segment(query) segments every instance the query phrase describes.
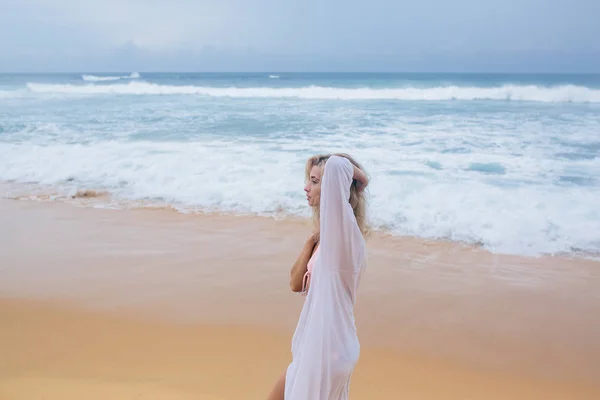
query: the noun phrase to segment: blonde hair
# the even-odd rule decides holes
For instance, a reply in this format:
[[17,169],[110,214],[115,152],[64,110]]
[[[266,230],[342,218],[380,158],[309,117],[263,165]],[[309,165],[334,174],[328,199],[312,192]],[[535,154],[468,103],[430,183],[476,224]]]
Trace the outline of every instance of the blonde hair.
[[[350,196],[349,203],[351,204],[359,229],[365,238],[371,232],[367,222],[366,213],[367,202],[365,190],[359,192],[357,189],[357,182],[353,180],[350,190]],[[312,156],[307,160],[305,170],[305,177],[306,181],[310,180],[310,174],[313,167],[316,166],[320,169],[322,177],[326,162],[332,155],[343,157],[347,159],[355,166],[366,173],[363,167],[350,155],[343,153],[335,153],[331,154],[323,154]],[[318,226],[320,214],[320,206],[312,206],[312,213],[313,223]]]

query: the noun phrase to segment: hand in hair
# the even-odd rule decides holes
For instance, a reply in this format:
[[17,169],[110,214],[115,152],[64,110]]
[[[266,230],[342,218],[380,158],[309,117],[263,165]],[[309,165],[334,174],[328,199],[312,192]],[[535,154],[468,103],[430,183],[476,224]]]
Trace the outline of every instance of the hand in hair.
[[358,192],[359,193],[363,191],[367,186],[369,182],[367,175],[360,169],[354,165],[353,166],[354,171],[353,174],[353,179],[356,183],[356,188]]

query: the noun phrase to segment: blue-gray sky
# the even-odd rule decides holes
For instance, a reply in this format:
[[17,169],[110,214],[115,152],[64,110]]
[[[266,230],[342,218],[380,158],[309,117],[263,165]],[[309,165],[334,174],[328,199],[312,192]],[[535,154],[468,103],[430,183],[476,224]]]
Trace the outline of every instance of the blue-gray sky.
[[600,0],[343,0],[4,0],[0,0],[0,71],[12,72],[59,71],[331,71],[387,71],[600,72]]

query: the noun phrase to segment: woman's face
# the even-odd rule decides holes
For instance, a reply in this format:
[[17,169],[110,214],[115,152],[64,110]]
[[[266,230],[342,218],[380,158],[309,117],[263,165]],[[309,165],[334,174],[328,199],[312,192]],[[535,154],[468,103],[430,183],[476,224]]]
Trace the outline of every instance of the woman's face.
[[310,172],[310,176],[308,181],[304,188],[309,206],[314,207],[319,206],[320,202],[321,180],[321,169],[317,166],[313,166]]

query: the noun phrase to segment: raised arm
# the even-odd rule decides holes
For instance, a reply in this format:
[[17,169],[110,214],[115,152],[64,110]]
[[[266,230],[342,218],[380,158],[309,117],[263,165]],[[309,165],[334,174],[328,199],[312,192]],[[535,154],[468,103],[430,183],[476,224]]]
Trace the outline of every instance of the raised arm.
[[320,211],[320,229],[321,263],[322,267],[327,269],[340,270],[347,268],[352,268],[352,249],[353,241],[357,239],[358,228],[349,200],[351,186],[354,174],[354,167],[348,159],[338,156],[331,156],[325,165],[321,186]]

